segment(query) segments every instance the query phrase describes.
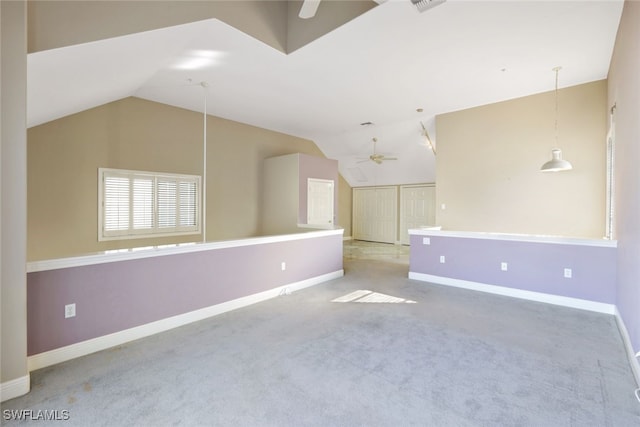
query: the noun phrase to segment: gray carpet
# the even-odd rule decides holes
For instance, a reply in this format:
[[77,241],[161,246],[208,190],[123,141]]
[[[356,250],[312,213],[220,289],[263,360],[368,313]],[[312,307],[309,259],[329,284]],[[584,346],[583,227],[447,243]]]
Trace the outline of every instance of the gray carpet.
[[[614,319],[610,316],[407,280],[407,265],[347,258],[343,278],[98,353],[32,373],[32,393],[4,403],[1,409],[62,410],[68,410],[70,419],[49,424],[83,426],[118,425],[153,426],[174,425],[265,426],[640,426],[640,405],[634,396],[635,384]],[[395,302],[330,302],[359,289],[400,298]],[[371,293],[365,300],[379,300]],[[33,425],[49,425],[41,420]],[[6,425],[20,424],[3,420]]]

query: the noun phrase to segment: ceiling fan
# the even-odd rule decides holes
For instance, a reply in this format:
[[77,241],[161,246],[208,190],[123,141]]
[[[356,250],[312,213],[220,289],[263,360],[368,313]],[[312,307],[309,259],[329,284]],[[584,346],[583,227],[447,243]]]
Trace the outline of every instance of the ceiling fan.
[[372,161],[378,164],[380,164],[384,161],[389,160],[399,160],[395,157],[388,157],[382,154],[380,154],[376,152],[376,148],[377,138],[373,137],[372,140],[374,145],[373,146],[373,153],[366,159],[362,160],[357,163],[360,163],[370,161]]

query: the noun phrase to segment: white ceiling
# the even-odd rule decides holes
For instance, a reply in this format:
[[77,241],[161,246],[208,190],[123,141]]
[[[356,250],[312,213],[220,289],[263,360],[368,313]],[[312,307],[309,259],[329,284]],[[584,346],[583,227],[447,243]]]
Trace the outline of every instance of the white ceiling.
[[[339,160],[340,172],[352,186],[435,182],[435,160],[421,131],[420,120],[426,125],[437,147],[434,115],[552,90],[556,78],[551,68],[561,65],[560,88],[606,78],[623,4],[623,0],[587,1],[452,0],[423,13],[418,13],[409,0],[390,0],[288,55],[282,53],[220,21],[210,20],[30,54],[28,58],[28,123],[29,127],[129,96],[134,96],[202,112],[206,93],[209,114],[313,140],[327,157]],[[373,136],[378,139],[378,151],[400,158],[378,165],[372,162],[358,162],[371,154]],[[209,83],[206,89],[197,84],[203,81]],[[375,123],[369,127],[359,125],[368,121]]]

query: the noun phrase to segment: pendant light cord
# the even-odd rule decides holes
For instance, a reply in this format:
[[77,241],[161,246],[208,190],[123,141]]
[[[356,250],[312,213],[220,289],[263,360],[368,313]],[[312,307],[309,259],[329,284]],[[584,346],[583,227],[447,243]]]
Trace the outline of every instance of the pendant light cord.
[[556,67],[553,69],[555,72],[555,142],[556,148],[558,145],[558,116],[559,112],[558,103],[558,88],[559,72],[561,68],[562,67]]
[[204,95],[203,128],[203,172],[202,195],[202,218],[201,222],[202,226],[202,238],[203,242],[206,242],[206,217],[207,211],[206,207],[207,193],[207,96],[208,92],[207,89],[208,85],[205,81],[200,84],[203,88]]

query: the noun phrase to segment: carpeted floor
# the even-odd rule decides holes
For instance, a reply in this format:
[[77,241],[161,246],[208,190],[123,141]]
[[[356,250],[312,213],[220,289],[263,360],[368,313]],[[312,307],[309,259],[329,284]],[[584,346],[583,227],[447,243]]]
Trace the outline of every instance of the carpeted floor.
[[[50,422],[55,425],[94,426],[162,426],[166,425],[263,426],[631,426],[640,426],[640,404],[633,395],[635,385],[615,321],[611,316],[407,280],[407,266],[401,263],[345,258],[345,277],[239,310],[32,373],[32,391],[28,395],[3,403],[2,410],[68,410],[69,421]],[[7,426],[20,423],[2,420]],[[40,420],[33,425],[48,425]]]

